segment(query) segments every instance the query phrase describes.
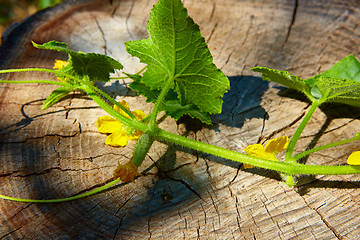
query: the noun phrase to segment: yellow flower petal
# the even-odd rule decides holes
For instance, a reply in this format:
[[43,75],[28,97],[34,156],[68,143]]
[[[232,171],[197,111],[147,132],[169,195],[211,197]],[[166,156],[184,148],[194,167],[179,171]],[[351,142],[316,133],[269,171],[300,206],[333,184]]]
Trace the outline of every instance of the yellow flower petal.
[[63,67],[68,65],[69,63],[66,61],[56,59],[54,65],[53,69],[58,70],[62,69]]
[[96,123],[98,131],[102,133],[113,133],[118,131],[122,129],[125,131],[127,130],[123,129],[123,126],[121,122],[109,116],[102,116],[98,118]]
[[[272,153],[266,152],[263,146],[264,145],[258,144],[252,144],[254,145],[250,145],[244,150],[248,155],[252,156],[269,160],[277,161],[277,160],[274,153]],[[248,164],[243,164],[245,169],[249,168],[253,168],[253,166]]]
[[288,147],[289,141],[288,137],[287,136],[283,136],[270,140],[265,146],[265,151],[269,153],[273,153],[276,154],[283,151]]
[[[132,131],[124,125],[119,121],[109,116],[102,116],[97,119],[97,129],[102,133],[112,133],[105,139],[105,144],[112,146],[126,146],[128,140],[135,140],[139,139],[143,132],[136,130]],[[146,117],[146,114],[140,110],[136,110],[132,112],[139,121]],[[114,105],[114,110],[129,118],[131,117],[126,113],[118,106]],[[129,111],[129,107],[125,100],[118,102]]]
[[147,115],[141,110],[134,110],[136,111],[132,111],[132,112],[136,118],[136,119],[140,121],[144,119]]
[[111,134],[106,138],[105,143],[105,144],[116,147],[123,147],[127,145],[128,136],[123,132],[119,131],[120,132],[115,132]]
[[[245,149],[245,152],[249,155],[256,157],[274,161],[278,161],[275,154],[285,150],[288,146],[289,140],[287,136],[283,136],[271,140],[264,146],[260,144],[256,144],[250,145]],[[248,164],[244,164],[245,169],[246,168],[251,168],[254,167]]]
[[266,158],[266,155],[265,150],[263,146],[264,145],[258,144],[254,144],[247,146],[247,147],[244,151],[249,155],[256,157],[262,158]]
[[347,162],[350,165],[360,165],[360,151],[356,151],[354,152],[348,157]]
[[[115,106],[114,104],[113,109],[125,116],[129,118],[130,118],[127,113],[124,112],[121,108],[116,105]],[[127,109],[128,111],[129,109],[129,107],[126,101],[124,100],[122,100],[118,103]]]

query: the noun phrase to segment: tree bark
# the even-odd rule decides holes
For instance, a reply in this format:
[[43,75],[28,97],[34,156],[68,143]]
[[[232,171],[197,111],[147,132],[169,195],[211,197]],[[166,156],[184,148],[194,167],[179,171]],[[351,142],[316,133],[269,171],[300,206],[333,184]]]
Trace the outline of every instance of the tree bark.
[[[360,208],[359,176],[314,176],[298,177],[298,187],[289,188],[277,173],[256,168],[245,170],[240,164],[168,144],[156,142],[139,171],[149,170],[133,183],[118,185],[97,195],[74,201],[55,204],[32,204],[0,200],[0,239],[223,239],[356,239],[360,234],[359,222]],[[214,62],[230,79],[231,89],[224,97],[223,113],[212,117],[214,125],[206,126],[186,117],[177,122],[167,118],[161,125],[165,129],[194,139],[241,152],[248,144],[263,143],[272,138],[285,135],[291,137],[310,104],[300,94],[275,84],[265,82],[249,69],[254,66],[265,66],[287,71],[304,78],[320,73],[350,53],[360,57],[360,3],[356,1],[295,1],[185,0],[185,4],[191,17],[198,23],[214,57]],[[75,93],[45,111],[40,110],[42,103],[55,87],[41,84],[0,84],[0,194],[16,197],[39,199],[63,198],[91,190],[110,180],[118,162],[125,163],[131,156],[134,142],[123,148],[113,148],[104,144],[105,136],[96,130],[95,120],[106,113],[88,98]],[[42,43],[52,40],[65,41],[75,51],[105,53],[124,64],[126,72],[135,72],[143,67],[138,61],[125,52],[124,42],[147,37],[146,24],[154,0],[85,1],[69,1],[31,16],[5,37],[0,50],[0,68],[52,67],[55,59],[66,59],[65,55],[56,52],[34,49],[30,42]],[[316,111],[297,146],[295,151],[353,137],[359,128],[359,109],[340,105],[329,104]],[[148,114],[153,106],[135,94],[127,85],[130,81],[113,81],[100,87],[119,100],[125,99],[132,109],[142,109]],[[345,165],[347,156],[359,147],[355,142],[313,154],[307,160],[307,164]],[[41,73],[4,74],[1,79],[57,79],[52,75]]]

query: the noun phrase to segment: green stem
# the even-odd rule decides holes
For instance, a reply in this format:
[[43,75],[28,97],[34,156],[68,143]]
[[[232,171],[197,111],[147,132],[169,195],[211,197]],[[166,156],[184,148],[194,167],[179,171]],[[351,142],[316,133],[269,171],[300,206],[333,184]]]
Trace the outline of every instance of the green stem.
[[358,140],[360,139],[360,134],[352,138],[348,139],[333,143],[328,144],[314,148],[311,149],[296,155],[292,158],[296,161],[301,158],[315,152],[329,148],[337,146],[348,143],[353,141]]
[[92,89],[89,85],[82,85],[82,90],[83,90],[88,93],[89,96],[102,108],[108,113],[115,118],[120,121],[127,126],[131,127],[131,128],[140,130],[141,131],[146,132],[149,128],[147,125],[136,120],[130,119],[118,112],[109,105],[94,91]]
[[170,142],[189,148],[219,157],[228,159],[236,162],[240,162],[252,165],[258,167],[278,171],[285,174],[292,175],[304,174],[315,175],[335,175],[356,174],[360,174],[360,166],[344,165],[346,166],[335,166],[313,165],[305,165],[297,163],[278,162],[259,158],[226,149],[212,145],[190,139],[159,129],[157,137],[162,140]]
[[106,99],[112,103],[117,106],[121,109],[128,115],[133,119],[137,119],[136,118],[133,113],[129,110],[127,109],[118,102],[114,100],[114,99],[104,92],[98,88],[89,84],[87,84],[84,80],[83,84],[88,86],[94,92],[96,92],[100,94]]
[[70,84],[63,82],[58,81],[44,80],[0,80],[0,83],[7,83],[18,84],[35,83],[50,84],[54,85],[67,86],[67,87],[71,86]]
[[51,73],[57,76],[58,75],[65,77],[67,77],[71,79],[78,80],[80,80],[79,79],[71,75],[61,72],[57,70],[48,69],[42,68],[25,68],[21,69],[10,69],[0,70],[0,74],[3,73],[7,73],[24,72],[46,72]]
[[128,76],[124,77],[126,76],[122,77],[110,77],[110,79],[115,79],[113,80],[118,79],[129,79],[130,77],[128,75],[138,75],[144,71],[147,67],[146,65],[145,67],[144,67],[140,70],[134,74],[129,74],[124,72],[124,74],[125,74]]
[[[133,119],[137,118],[132,114],[130,110],[127,109],[120,104],[104,92],[96,87],[89,84],[88,85],[89,80],[82,80],[74,76],[61,72],[57,71],[59,70],[54,70],[42,68],[25,68],[23,69],[14,69],[0,70],[0,73],[4,73],[25,72],[30,72],[34,71],[41,72],[46,72],[51,73],[55,75],[60,75],[64,77],[67,77],[76,81],[76,82],[80,82],[83,84],[81,85],[86,85],[90,88],[91,88],[93,92],[97,92],[103,96],[106,99],[114,104],[120,108]],[[51,84],[65,86],[71,86],[75,89],[79,88],[79,86],[74,86],[71,84],[58,81],[38,80],[19,81],[5,80],[0,80],[0,83],[38,83]]]
[[163,87],[155,104],[153,110],[151,114],[149,125],[150,131],[155,131],[157,124],[156,126],[156,121],[158,113],[163,102],[166,96],[166,95],[172,86],[174,81],[175,80],[171,77],[169,77],[165,83],[164,87]]
[[137,142],[133,152],[133,157],[132,162],[138,167],[141,165],[145,158],[147,154],[155,139],[154,138],[154,137],[146,133],[144,133],[139,139]]
[[287,162],[296,162],[296,161],[292,156],[295,146],[301,135],[301,134],[305,128],[316,109],[320,104],[320,102],[315,100],[312,104],[309,110],[305,116],[297,129],[294,134],[290,141],[287,150],[286,148],[286,153],[285,158]]
[[107,184],[103,186],[88,192],[71,197],[58,199],[39,200],[35,199],[26,199],[11,197],[3,195],[0,195],[0,198],[8,200],[16,201],[20,202],[37,203],[54,203],[65,202],[74,200],[90,196],[98,193],[114,185],[121,180],[119,179],[121,178],[116,178],[118,179],[114,180]]
[[124,77],[126,76],[122,77],[112,77],[108,78],[111,80],[116,80],[125,79],[129,79],[129,77],[128,76]]

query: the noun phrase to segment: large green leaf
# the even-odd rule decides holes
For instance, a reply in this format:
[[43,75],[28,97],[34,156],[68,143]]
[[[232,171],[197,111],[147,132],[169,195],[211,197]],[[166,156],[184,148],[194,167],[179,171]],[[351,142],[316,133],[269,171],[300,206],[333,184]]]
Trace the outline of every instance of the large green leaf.
[[174,81],[173,88],[177,94],[182,106],[193,104],[198,107],[200,111],[211,113],[220,113],[222,106],[222,99],[223,95],[230,87],[228,78],[212,63],[213,59],[205,41],[200,32],[199,28],[189,16],[181,1],[182,0],[160,0],[152,9],[147,29],[149,34],[148,39],[126,42],[126,50],[132,55],[140,58],[141,62],[148,64],[148,67],[142,78],[142,83],[146,84],[151,90],[161,90],[167,81]]

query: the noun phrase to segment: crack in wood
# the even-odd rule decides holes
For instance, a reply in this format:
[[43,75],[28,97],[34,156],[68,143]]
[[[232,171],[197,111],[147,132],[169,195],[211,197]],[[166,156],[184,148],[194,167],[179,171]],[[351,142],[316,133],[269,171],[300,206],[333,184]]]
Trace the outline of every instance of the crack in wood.
[[270,139],[275,135],[288,129],[301,120],[301,118],[305,115],[305,111],[304,110],[308,107],[306,107],[300,115],[291,122],[283,127],[280,128],[275,130],[269,134],[269,135],[265,137],[266,136],[260,136],[257,143],[264,142]]
[[[284,232],[283,234],[282,229],[279,225],[277,221],[276,222],[269,210],[267,204],[266,206],[265,200],[264,202],[260,196],[260,200],[264,207],[272,222],[277,226],[280,233],[279,233],[278,231],[278,236],[279,236],[281,240],[283,238],[280,235],[280,234],[281,233],[284,237]],[[261,188],[260,189],[261,193],[262,191],[263,196],[265,196],[267,202],[268,200],[265,194]]]
[[52,171],[58,170],[62,172],[87,172],[97,170],[114,167],[115,166],[105,166],[103,167],[98,167],[87,169],[76,169],[66,168],[64,169],[60,167],[53,167],[45,169],[39,172],[35,172],[23,174],[21,174],[19,173],[23,171],[17,170],[10,173],[2,174],[1,173],[0,177],[7,177],[9,176],[23,178],[34,176],[38,176],[50,173]]
[[211,193],[209,192],[208,192],[212,203],[216,212],[216,213],[218,217],[218,222],[221,227],[221,215],[217,206],[215,203],[215,202]]
[[0,240],[4,239],[9,236],[15,232],[16,232],[24,226],[21,226],[17,228],[12,230],[12,231],[9,232],[2,236],[0,236]]
[[117,235],[119,230],[121,229],[123,220],[125,216],[122,216],[119,221],[119,223],[117,227],[114,232],[113,239],[112,237],[113,240],[117,239]]
[[172,177],[165,173],[166,177],[173,181],[178,182],[182,184],[189,190],[194,194],[200,199],[204,201],[204,200],[199,193],[192,188],[188,183],[181,179],[177,179]]
[[[333,132],[342,128],[345,127],[350,124],[356,120],[359,120],[357,119],[352,119],[347,122],[337,127],[335,127],[331,129],[324,131],[321,133],[321,136],[323,136],[329,133]],[[305,135],[300,138],[307,138],[316,136],[318,133],[315,134]],[[331,119],[330,120],[331,122]]]
[[302,198],[308,208],[314,211],[319,216],[321,220],[325,225],[334,235],[338,240],[343,239],[343,238],[336,230],[326,219],[318,209],[326,204],[323,204],[316,208],[312,207],[307,203],[306,199],[302,196]]
[[237,225],[240,232],[240,233],[242,232],[241,223],[240,225],[241,219],[241,217],[239,207],[238,208],[239,201],[237,196],[235,196],[235,207],[237,215]]
[[129,9],[127,16],[125,17],[125,21],[126,29],[130,37],[130,39],[136,40],[135,36],[133,35],[131,30],[129,26],[130,17],[132,13],[132,12],[134,9],[135,1],[133,0],[130,8]]
[[229,62],[232,55],[235,51],[236,50],[233,50],[229,53],[231,54],[228,54],[227,58],[224,63],[220,68],[220,69],[224,69],[224,68]]
[[216,22],[209,35],[206,41],[208,43],[209,43],[218,25],[218,23]]
[[102,36],[102,38],[104,42],[104,47],[103,45],[104,50],[104,54],[107,55],[108,55],[107,41],[105,36],[105,32],[104,31],[100,25],[100,24],[96,17],[94,17],[95,22]]
[[1,144],[21,144],[29,142],[27,141],[42,139],[49,137],[69,138],[75,137],[78,134],[76,131],[76,133],[69,135],[51,134],[46,134],[41,136],[35,137],[29,137],[21,141],[3,141],[5,142],[0,141]]
[[216,8],[216,2],[213,0],[212,1],[212,7],[209,19],[209,23],[210,22],[212,21],[215,14]]
[[286,43],[287,43],[291,33],[296,20],[297,13],[299,6],[299,0],[295,0],[294,2],[294,6],[292,14],[292,18],[287,30],[287,33],[283,46],[284,47]]
[[152,238],[151,225],[151,219],[152,215],[150,214],[149,218],[148,216],[147,227],[147,231],[149,235],[148,239],[151,239]]

